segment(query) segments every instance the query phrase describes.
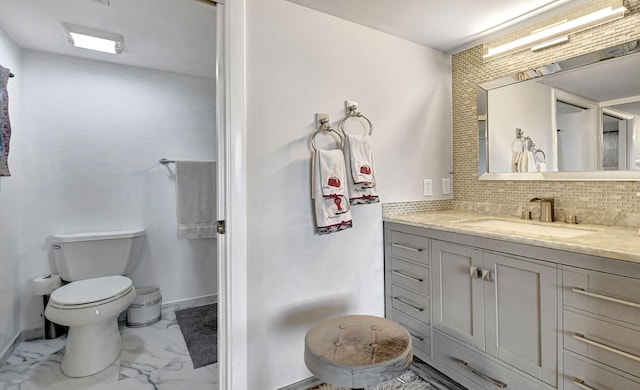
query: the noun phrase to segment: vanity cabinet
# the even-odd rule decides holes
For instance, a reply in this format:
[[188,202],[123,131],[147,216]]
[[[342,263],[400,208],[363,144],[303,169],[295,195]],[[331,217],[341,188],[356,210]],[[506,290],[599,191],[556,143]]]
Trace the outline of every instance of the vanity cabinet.
[[403,231],[395,230],[389,232],[385,245],[385,268],[386,292],[385,296],[386,316],[405,327],[411,336],[414,349],[425,355],[430,355],[431,325],[431,280],[430,269],[429,240],[422,235]]
[[[557,379],[557,285],[556,267],[542,264],[534,260],[500,254],[450,242],[432,240],[431,245],[433,277],[433,327],[457,341],[493,357],[535,378],[555,387]],[[460,361],[457,367],[476,375],[467,361]],[[508,383],[507,379],[493,378],[498,383]]]
[[565,365],[564,380],[566,389],[619,389],[640,390],[640,294],[640,280],[635,278],[573,267],[563,267],[562,275],[563,283],[563,356]]
[[470,389],[565,390],[640,390],[640,263],[612,259],[515,242],[385,221],[385,280],[386,316],[407,327],[413,338],[415,355]]

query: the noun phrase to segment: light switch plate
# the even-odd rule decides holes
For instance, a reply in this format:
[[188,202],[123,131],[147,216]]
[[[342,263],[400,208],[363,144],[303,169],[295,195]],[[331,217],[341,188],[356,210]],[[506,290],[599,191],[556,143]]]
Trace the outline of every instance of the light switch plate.
[[445,195],[450,195],[451,193],[451,188],[450,179],[448,178],[442,178],[442,194]]

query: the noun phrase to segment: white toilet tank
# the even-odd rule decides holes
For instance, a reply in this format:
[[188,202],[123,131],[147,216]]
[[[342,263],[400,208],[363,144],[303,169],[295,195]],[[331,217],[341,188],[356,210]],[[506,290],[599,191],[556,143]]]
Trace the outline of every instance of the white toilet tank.
[[56,234],[51,237],[51,243],[53,250],[57,273],[66,281],[74,281],[97,277],[117,275],[126,275],[133,271],[139,262],[141,257],[144,243],[145,229],[133,229],[135,230],[64,234]]

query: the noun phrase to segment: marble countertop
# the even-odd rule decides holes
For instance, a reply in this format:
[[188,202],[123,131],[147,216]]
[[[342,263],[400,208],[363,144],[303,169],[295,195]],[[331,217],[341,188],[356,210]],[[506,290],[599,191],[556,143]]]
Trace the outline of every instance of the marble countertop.
[[[598,225],[584,224],[573,225],[562,222],[542,222],[535,220],[527,221],[512,217],[453,210],[440,211],[384,216],[383,221],[482,237],[517,243],[537,246],[620,260],[640,263],[640,233],[638,229]],[[581,235],[574,237],[561,237],[565,231],[570,236],[575,232]]]

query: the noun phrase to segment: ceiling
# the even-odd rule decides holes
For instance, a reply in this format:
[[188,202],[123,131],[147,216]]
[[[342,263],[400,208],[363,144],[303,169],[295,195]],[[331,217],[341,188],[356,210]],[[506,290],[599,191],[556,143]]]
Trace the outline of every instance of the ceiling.
[[[28,49],[173,72],[208,78],[215,78],[216,7],[206,1],[182,0],[0,0],[0,28],[6,32],[18,46]],[[118,55],[113,55],[75,48],[69,44],[61,23],[67,23],[120,34],[125,37],[124,52]]]
[[[598,102],[606,102],[624,98],[632,98],[636,100],[640,95],[640,88],[638,84],[637,70],[640,66],[640,53],[634,53],[623,57],[611,59],[575,69],[546,76],[537,80],[541,83]],[[614,106],[626,112],[640,115],[640,101],[636,101],[623,104],[618,103]]]
[[[216,7],[204,0],[0,0],[0,27],[22,48],[180,73],[203,77],[213,78],[215,74]],[[449,53],[454,53],[488,37],[503,33],[522,25],[589,1],[584,0],[379,0],[287,0],[293,3],[376,29]],[[72,47],[68,43],[61,23],[67,23],[125,35],[125,51],[117,56]]]
[[515,1],[497,0],[287,0],[294,3],[328,14],[363,25],[433,48],[449,53],[454,53],[468,47],[472,43],[491,36],[496,33],[528,20],[586,2],[577,0],[519,0]]

